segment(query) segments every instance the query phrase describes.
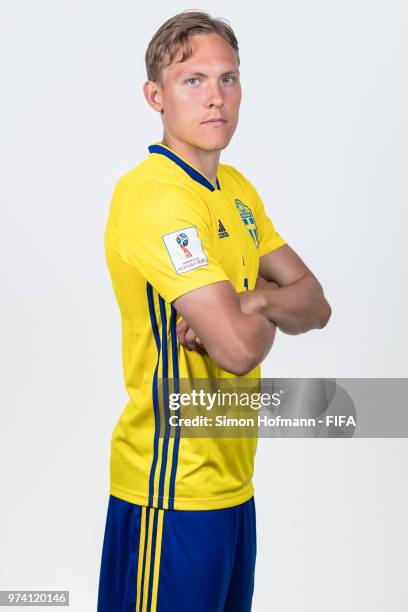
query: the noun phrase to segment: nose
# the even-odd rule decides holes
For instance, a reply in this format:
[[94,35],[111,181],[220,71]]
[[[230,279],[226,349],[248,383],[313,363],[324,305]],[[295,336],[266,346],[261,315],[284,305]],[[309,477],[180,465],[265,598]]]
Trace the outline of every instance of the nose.
[[207,83],[206,100],[206,104],[209,108],[214,107],[218,107],[218,108],[222,107],[224,103],[222,91],[220,86],[218,82],[213,82],[208,81]]

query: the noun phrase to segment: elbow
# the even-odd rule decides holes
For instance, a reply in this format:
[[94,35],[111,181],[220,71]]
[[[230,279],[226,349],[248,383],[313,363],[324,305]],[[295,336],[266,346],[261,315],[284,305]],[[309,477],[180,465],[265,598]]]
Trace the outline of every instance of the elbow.
[[324,294],[322,286],[316,278],[314,277],[312,282],[316,283],[317,289],[314,295],[314,300],[315,306],[314,308],[315,328],[321,329],[325,327],[330,319],[332,311],[331,307]]
[[255,361],[240,359],[242,360],[234,360],[234,362],[226,365],[223,369],[228,372],[237,376],[242,376],[247,374],[255,368],[259,363]]
[[324,328],[327,324],[331,316],[332,312],[332,311],[330,304],[325,299],[322,305],[320,314],[319,319],[319,323],[318,328],[320,329]]
[[241,357],[241,360],[236,360],[231,369],[227,370],[234,374],[238,376],[242,376],[247,374],[253,370],[260,362],[260,361],[246,357]]

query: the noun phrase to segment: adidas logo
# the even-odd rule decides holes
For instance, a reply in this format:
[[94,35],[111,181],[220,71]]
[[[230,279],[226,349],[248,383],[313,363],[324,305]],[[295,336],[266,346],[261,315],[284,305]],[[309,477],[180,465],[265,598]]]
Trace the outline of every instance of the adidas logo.
[[230,236],[222,223],[220,219],[219,218],[218,236],[220,238],[224,238]]

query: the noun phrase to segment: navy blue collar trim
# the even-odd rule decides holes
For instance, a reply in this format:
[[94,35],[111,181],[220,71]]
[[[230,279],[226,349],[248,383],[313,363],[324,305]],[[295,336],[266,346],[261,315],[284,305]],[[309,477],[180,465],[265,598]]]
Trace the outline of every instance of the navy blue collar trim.
[[[175,153],[166,147],[159,144],[153,144],[147,147],[150,153],[157,153],[165,155],[176,163],[192,178],[207,188],[211,191],[215,191],[214,185],[202,174],[185,161]],[[220,190],[220,185],[217,177],[216,179],[217,189]]]

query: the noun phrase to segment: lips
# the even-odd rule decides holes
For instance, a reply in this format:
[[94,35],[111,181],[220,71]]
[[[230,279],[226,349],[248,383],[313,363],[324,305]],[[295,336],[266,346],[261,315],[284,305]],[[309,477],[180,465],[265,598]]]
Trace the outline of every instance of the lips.
[[226,123],[226,120],[221,118],[215,118],[208,120],[202,123],[213,124],[221,124]]

